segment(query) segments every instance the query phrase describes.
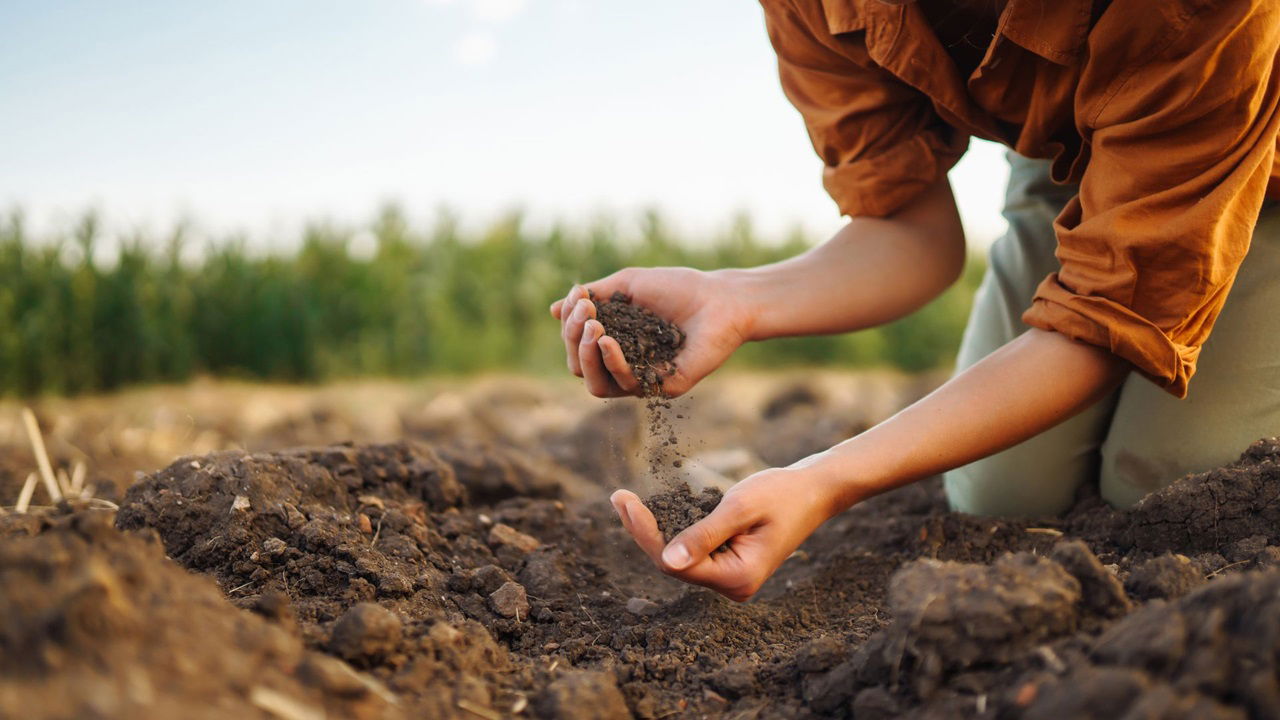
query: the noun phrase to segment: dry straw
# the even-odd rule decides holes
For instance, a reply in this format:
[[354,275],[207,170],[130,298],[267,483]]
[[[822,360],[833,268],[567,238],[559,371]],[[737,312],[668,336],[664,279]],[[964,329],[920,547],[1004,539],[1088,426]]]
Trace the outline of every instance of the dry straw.
[[55,506],[65,500],[82,501],[91,509],[117,510],[118,506],[107,500],[94,497],[95,485],[85,485],[87,469],[83,462],[77,462],[69,472],[64,468],[59,468],[55,471],[49,458],[46,446],[35,415],[30,408],[23,408],[22,417],[39,471],[29,474],[20,492],[13,511],[20,514],[45,506],[31,506],[36,485],[42,481],[50,500],[50,507]]

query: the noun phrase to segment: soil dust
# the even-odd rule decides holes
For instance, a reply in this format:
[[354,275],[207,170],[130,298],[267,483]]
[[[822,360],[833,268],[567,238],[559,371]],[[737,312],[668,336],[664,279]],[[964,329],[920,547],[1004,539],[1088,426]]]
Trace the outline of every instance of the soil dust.
[[607,335],[617,340],[640,385],[640,395],[645,401],[650,482],[660,483],[660,490],[645,498],[644,503],[654,515],[659,528],[667,541],[708,514],[718,503],[722,493],[709,487],[696,495],[680,473],[686,459],[679,446],[679,438],[672,418],[673,406],[663,390],[663,381],[675,372],[675,359],[683,345],[686,336],[683,330],[649,310],[634,304],[623,293],[615,293],[609,300],[597,303],[597,316]]

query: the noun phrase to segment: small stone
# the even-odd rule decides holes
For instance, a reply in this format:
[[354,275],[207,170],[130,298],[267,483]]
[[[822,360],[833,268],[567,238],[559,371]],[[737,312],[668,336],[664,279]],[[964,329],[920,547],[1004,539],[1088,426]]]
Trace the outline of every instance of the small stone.
[[525,588],[520,584],[513,582],[507,582],[489,595],[489,603],[494,612],[504,617],[520,619],[529,617],[529,604]]
[[635,615],[645,617],[651,616],[655,614],[660,610],[660,606],[656,603],[650,600],[639,597],[632,597],[627,602],[625,606],[627,611]]
[[292,530],[296,530],[306,523],[306,518],[297,508],[290,504],[285,504],[283,507],[286,525]]
[[373,535],[373,529],[371,521],[369,517],[363,513],[359,513],[357,516],[357,520],[358,526],[361,532],[367,535]]
[[270,556],[277,556],[283,553],[288,547],[284,541],[275,537],[267,538],[263,543],[263,552]]
[[539,540],[502,523],[493,524],[488,536],[488,542],[491,547],[509,546],[526,553],[536,550],[541,544]]
[[384,655],[394,651],[401,638],[402,625],[398,616],[376,604],[364,602],[355,605],[340,617],[331,632],[330,648],[341,657],[348,660],[364,659]]
[[247,511],[251,508],[251,504],[249,498],[243,495],[236,495],[230,509],[234,512],[240,512]]

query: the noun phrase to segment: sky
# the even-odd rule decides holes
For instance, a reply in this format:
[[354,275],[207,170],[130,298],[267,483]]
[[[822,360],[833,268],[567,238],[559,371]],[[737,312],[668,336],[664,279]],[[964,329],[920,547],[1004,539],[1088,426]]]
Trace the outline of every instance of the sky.
[[[654,0],[636,4],[590,0],[245,0],[144,2],[129,0],[4,0],[0,13],[0,211],[20,207],[36,232],[56,232],[91,207],[116,231],[161,231],[182,219],[211,234],[242,232],[265,243],[293,236],[304,222],[366,223],[385,202],[398,201],[413,218],[428,221],[445,206],[480,225],[519,207],[533,222],[585,222],[606,212],[630,217],[647,208],[659,208],[682,234],[695,238],[727,226],[734,213],[749,213],[763,233],[779,235],[798,225],[814,235],[835,231],[843,222],[821,186],[821,169],[800,120],[781,92],[759,5],[741,0]],[[977,141],[951,175],[971,243],[982,245],[1004,229],[999,207],[1007,171],[1000,148]]]

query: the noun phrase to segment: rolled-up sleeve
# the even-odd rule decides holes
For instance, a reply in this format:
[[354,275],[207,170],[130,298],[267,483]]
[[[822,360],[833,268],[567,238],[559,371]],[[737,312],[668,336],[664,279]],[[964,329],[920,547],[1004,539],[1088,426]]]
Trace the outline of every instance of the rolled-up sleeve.
[[1023,319],[1028,324],[1111,350],[1175,396],[1185,397],[1200,351],[1221,311],[1249,244],[1270,176],[1280,127],[1280,3],[1227,0],[1202,4],[1200,13],[1180,16],[1181,25],[1152,23],[1150,18],[1137,18],[1148,25],[1126,29],[1101,21],[1090,40],[1094,53],[1078,92],[1077,123],[1093,149],[1078,194],[1055,222],[1061,270],[1044,280]]
[[820,1],[812,0],[762,0],[770,39],[777,54],[782,89],[803,118],[815,150],[824,163],[823,184],[843,215],[883,217],[895,212],[948,172],[967,148],[968,136],[940,120],[927,97],[870,61],[862,32],[829,33]]

